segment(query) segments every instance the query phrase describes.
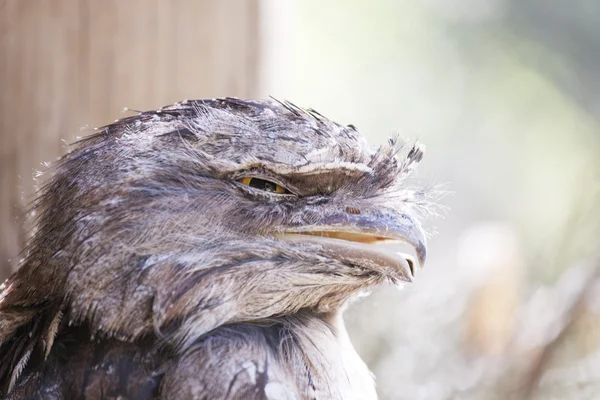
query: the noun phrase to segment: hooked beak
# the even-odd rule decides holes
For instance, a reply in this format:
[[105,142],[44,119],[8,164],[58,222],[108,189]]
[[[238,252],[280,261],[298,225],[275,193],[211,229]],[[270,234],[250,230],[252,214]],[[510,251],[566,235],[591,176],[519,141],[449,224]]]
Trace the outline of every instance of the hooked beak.
[[339,212],[328,216],[318,223],[290,229],[279,235],[279,239],[301,242],[307,242],[320,245],[323,253],[346,264],[352,264],[380,271],[390,278],[406,281],[413,281],[415,269],[415,262],[411,256],[394,251],[388,247],[379,246],[378,244],[398,242],[407,243],[414,248],[419,265],[423,268],[426,258],[426,241],[424,232],[419,223],[409,215],[378,214],[370,215]]

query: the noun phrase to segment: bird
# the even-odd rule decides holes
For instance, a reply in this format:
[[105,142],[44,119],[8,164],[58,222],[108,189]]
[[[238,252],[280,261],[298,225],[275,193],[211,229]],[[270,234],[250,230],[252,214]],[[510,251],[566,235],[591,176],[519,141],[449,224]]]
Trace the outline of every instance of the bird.
[[[32,206],[35,227],[18,269],[0,287],[0,399],[376,399],[374,376],[352,346],[343,322],[343,312],[353,299],[384,282],[400,285],[413,281],[416,267],[426,260],[426,235],[421,223],[432,203],[427,190],[407,180],[423,157],[424,146],[394,137],[380,147],[371,147],[355,126],[335,123],[314,110],[276,99],[250,100],[231,98],[188,100],[123,118],[79,140],[53,167]],[[393,243],[406,243],[414,250],[413,255],[398,252]]]

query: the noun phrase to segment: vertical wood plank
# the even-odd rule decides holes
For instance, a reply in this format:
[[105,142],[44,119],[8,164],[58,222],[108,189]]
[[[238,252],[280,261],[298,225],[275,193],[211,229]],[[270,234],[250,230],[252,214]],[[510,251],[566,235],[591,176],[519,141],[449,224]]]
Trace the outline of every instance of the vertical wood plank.
[[258,1],[214,0],[199,1],[195,0],[0,0],[0,123],[0,278],[4,278],[16,266],[29,230],[22,216],[33,198],[35,171],[45,169],[40,163],[54,160],[65,151],[61,139],[71,143],[77,136],[88,134],[81,127],[102,125],[122,117],[121,108],[146,109],[156,108],[182,99],[227,96],[256,97],[260,41],[258,33],[259,15]]

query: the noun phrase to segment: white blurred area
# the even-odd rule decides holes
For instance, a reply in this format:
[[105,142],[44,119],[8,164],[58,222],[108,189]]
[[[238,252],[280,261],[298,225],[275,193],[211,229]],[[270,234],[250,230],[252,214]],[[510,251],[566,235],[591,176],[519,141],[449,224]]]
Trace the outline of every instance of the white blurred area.
[[326,1],[263,1],[265,23],[261,31],[266,40],[260,92],[313,108],[342,124],[354,124],[376,146],[393,133],[427,144],[427,153],[413,182],[424,185],[445,184],[450,193],[441,200],[447,211],[425,223],[430,234],[428,262],[414,283],[403,288],[383,287],[352,305],[345,315],[352,340],[376,376],[380,399],[600,399],[600,283],[595,283],[600,267],[600,80],[595,72],[600,66],[600,4],[583,0],[568,5],[559,1],[524,0]]

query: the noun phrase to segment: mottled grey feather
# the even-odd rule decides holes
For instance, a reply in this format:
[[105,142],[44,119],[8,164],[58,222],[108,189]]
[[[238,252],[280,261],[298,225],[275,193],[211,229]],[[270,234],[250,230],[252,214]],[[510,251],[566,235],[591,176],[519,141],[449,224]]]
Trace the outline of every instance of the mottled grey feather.
[[[430,201],[424,191],[407,187],[405,180],[422,157],[422,148],[416,143],[402,159],[403,142],[395,140],[377,150],[372,150],[354,127],[337,125],[315,111],[301,109],[287,102],[228,99],[187,101],[117,121],[81,141],[56,165],[36,204],[37,227],[21,266],[0,291],[0,393],[11,398],[122,398],[364,399],[376,397],[370,372],[349,344],[340,312],[351,297],[384,281],[400,281],[394,271],[367,262],[353,263],[333,256],[315,243],[279,240],[278,233],[299,230],[325,218],[352,225],[353,218],[382,217],[409,222],[419,229],[417,218],[428,210]],[[248,175],[283,185],[290,194],[276,194],[243,185],[239,179]]]

